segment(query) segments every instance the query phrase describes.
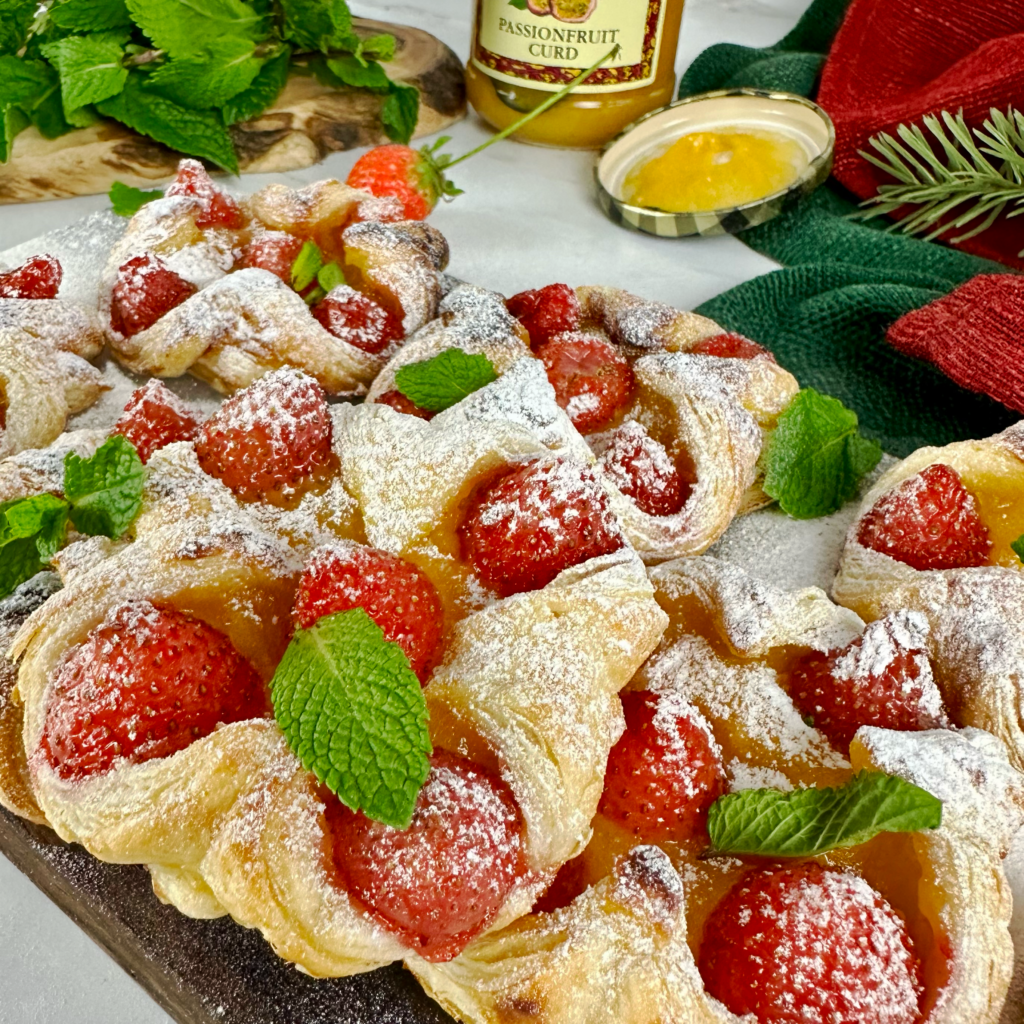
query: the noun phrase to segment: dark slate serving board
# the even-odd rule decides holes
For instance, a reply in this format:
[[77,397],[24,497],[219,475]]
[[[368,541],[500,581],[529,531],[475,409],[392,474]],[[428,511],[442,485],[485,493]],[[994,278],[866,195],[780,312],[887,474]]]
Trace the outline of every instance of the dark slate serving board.
[[65,844],[49,829],[27,823],[0,808],[0,851],[142,986],[179,1024],[452,1024],[452,1019],[426,996],[410,974],[398,964],[348,979],[314,980],[280,960],[258,932],[242,928],[228,918],[211,921],[192,920],[155,899],[147,872],[142,866],[112,865],[97,861],[77,845]]

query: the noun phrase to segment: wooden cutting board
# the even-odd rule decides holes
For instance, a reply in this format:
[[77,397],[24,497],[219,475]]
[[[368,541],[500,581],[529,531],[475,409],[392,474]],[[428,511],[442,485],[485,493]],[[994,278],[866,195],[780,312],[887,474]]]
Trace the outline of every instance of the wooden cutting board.
[[[144,189],[171,177],[181,155],[112,121],[105,121],[49,141],[31,127],[16,138],[11,161],[0,167],[0,205],[107,192],[114,179]],[[274,106],[258,118],[231,127],[243,173],[277,173],[316,164],[331,152],[387,142],[380,123],[381,96],[357,90],[332,91],[311,77],[292,77]],[[415,137],[433,134],[465,116],[466,104],[462,62],[444,43],[420,29],[356,18],[356,30],[370,34],[389,32],[397,39],[396,57],[387,67],[391,78],[418,87],[422,99]]]

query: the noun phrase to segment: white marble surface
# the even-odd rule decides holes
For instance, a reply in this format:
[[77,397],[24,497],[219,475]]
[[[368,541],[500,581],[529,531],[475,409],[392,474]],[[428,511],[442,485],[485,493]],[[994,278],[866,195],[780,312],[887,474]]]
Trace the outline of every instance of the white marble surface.
[[[457,182],[467,193],[436,212],[431,221],[450,238],[453,274],[508,293],[556,280],[617,284],[686,309],[737,283],[769,270],[774,265],[731,238],[679,242],[646,238],[616,229],[603,217],[590,192],[591,155],[538,149],[505,142],[458,168]],[[170,1020],[142,990],[8,862],[0,856],[0,1024],[169,1024]],[[808,0],[688,0],[678,65],[681,69],[708,44],[721,40],[762,46],[779,39],[795,22]],[[464,57],[469,48],[471,0],[409,0],[385,3],[351,3],[356,13],[419,26],[435,33]],[[108,206],[105,197],[90,197],[0,209],[0,251]],[[298,184],[329,175],[344,177],[358,153],[333,155],[324,165],[283,177]],[[472,118],[454,128],[450,152],[465,152],[487,136]],[[243,188],[254,189],[265,183],[261,178],[246,178]]]

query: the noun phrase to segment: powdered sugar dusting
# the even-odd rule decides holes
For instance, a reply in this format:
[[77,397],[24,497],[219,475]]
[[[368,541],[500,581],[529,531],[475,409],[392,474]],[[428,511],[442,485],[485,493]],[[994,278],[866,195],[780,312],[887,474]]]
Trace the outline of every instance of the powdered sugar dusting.
[[743,735],[751,748],[754,760],[788,777],[794,766],[842,769],[849,765],[818,731],[805,723],[778,682],[774,670],[762,665],[728,665],[717,658],[708,642],[697,636],[686,636],[657,653],[646,663],[639,676],[651,690],[661,693],[674,691],[698,707],[714,729],[722,728]]

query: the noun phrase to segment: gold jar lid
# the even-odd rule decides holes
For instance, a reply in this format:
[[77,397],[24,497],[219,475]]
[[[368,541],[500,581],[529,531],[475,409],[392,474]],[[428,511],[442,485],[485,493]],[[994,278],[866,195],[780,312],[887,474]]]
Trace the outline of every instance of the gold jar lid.
[[[825,182],[831,171],[835,138],[834,126],[825,111],[806,98],[794,94],[750,88],[733,88],[693,95],[651,112],[632,124],[604,147],[594,166],[600,204],[611,220],[625,227],[660,237],[735,234],[771,220]],[[743,205],[707,211],[673,212],[631,204],[623,199],[627,176],[639,164],[656,156],[680,137],[696,132],[727,129],[735,130],[749,129],[774,132],[799,144],[809,161],[794,182],[785,188]]]

